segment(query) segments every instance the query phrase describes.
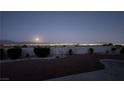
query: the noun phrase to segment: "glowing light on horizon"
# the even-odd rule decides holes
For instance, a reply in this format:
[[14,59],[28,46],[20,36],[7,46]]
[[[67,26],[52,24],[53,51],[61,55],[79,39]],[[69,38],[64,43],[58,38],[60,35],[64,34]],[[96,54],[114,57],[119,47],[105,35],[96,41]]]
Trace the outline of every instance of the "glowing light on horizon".
[[39,42],[40,39],[38,37],[34,39],[36,40],[34,41]]

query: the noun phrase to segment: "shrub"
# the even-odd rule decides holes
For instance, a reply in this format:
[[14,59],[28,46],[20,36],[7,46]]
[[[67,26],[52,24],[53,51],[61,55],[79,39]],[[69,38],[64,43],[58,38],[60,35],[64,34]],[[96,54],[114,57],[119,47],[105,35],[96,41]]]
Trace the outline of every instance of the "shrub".
[[72,55],[72,49],[69,49],[68,53],[70,54],[68,55]]
[[12,46],[15,48],[21,48],[21,46]]
[[63,45],[63,47],[66,47],[66,45]]
[[0,49],[0,60],[1,60],[5,59],[6,55],[5,57],[5,51],[2,47],[2,49]]
[[113,43],[108,43],[108,46],[113,46]]
[[46,48],[36,47],[38,48],[34,48],[34,53],[37,55],[35,56],[42,57],[48,57],[50,53],[50,48]]
[[121,48],[123,46],[119,45],[115,45],[116,48]]
[[94,49],[93,48],[89,48],[88,51],[91,55],[92,54],[94,53]]
[[21,57],[22,49],[20,48],[12,48],[7,50],[7,54],[10,59],[19,59],[17,58]]
[[25,45],[22,45],[23,48],[27,48],[29,46]]
[[124,48],[121,48],[120,53],[124,55]]
[[109,43],[108,44],[104,44],[101,46],[113,46],[113,43]]
[[111,51],[113,54],[116,50],[116,48],[114,47],[113,48],[112,46]]

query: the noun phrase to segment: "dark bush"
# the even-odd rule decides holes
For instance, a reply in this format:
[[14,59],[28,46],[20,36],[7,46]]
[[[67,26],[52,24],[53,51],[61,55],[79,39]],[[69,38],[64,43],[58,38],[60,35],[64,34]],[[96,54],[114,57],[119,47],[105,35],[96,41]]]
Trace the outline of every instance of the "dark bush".
[[121,48],[120,53],[124,55],[124,48]]
[[68,53],[70,54],[68,55],[72,55],[72,49],[69,49]]
[[46,48],[36,47],[38,48],[34,48],[34,53],[39,57],[48,57],[50,53],[50,48]]
[[12,48],[7,50],[7,54],[10,59],[19,59],[17,58],[21,57],[22,49],[20,48]]
[[113,46],[113,43],[109,43],[108,46]]
[[5,54],[5,50],[4,49],[0,49],[0,60],[2,60],[6,58]]
[[66,47],[66,45],[63,45],[63,47]]
[[104,44],[101,46],[113,46],[113,43],[109,43],[108,44]]
[[116,48],[121,48],[123,46],[119,45],[115,45]]
[[25,45],[22,45],[23,48],[27,48],[29,46]]
[[93,48],[89,48],[88,51],[91,55],[92,54],[94,53],[94,49]]
[[12,46],[15,48],[21,48],[21,46]]
[[113,48],[112,46],[111,51],[113,54],[116,50],[116,48],[114,47]]

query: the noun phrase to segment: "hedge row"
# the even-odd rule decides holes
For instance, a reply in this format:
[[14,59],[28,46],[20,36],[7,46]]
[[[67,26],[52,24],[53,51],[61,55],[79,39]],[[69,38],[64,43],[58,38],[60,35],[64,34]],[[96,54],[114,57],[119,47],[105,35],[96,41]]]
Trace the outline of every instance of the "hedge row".
[[[22,49],[18,47],[14,47],[16,48],[11,48],[7,50],[7,56],[6,58],[5,50],[4,49],[0,49],[0,60],[6,59],[7,57],[11,59],[17,59],[21,57],[22,55]],[[34,53],[37,55],[35,56],[42,57],[48,57],[50,53],[50,48],[46,48],[36,47],[38,48],[34,48]]]

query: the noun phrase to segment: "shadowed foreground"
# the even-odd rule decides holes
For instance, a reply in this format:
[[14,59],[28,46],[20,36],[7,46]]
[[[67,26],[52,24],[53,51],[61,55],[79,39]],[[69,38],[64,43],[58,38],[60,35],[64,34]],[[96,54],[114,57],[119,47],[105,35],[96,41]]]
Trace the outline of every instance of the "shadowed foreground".
[[104,65],[100,63],[99,64],[99,59],[108,58],[122,59],[124,57],[118,56],[111,55],[113,56],[105,55],[95,55],[97,54],[91,55],[86,54],[84,55],[75,55],[69,56],[65,58],[51,59],[43,59],[33,60],[29,62],[27,61],[16,62],[4,63],[0,63],[1,73],[1,80],[47,80],[47,79],[59,77],[73,74],[77,74],[80,73],[93,71],[103,69],[104,67]]
[[18,62],[2,63],[0,64],[1,68],[1,79],[4,80],[46,80],[52,78],[64,76],[74,74],[85,72],[94,71],[99,69],[103,69],[104,67],[100,62],[99,64],[97,57],[96,59],[95,55],[73,55],[65,58],[51,59],[34,60],[33,60],[29,62],[28,61],[26,62],[24,61]]

